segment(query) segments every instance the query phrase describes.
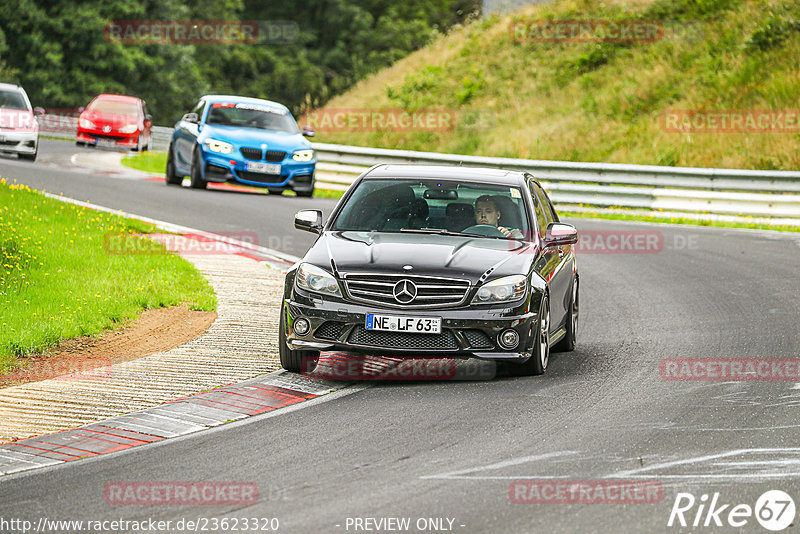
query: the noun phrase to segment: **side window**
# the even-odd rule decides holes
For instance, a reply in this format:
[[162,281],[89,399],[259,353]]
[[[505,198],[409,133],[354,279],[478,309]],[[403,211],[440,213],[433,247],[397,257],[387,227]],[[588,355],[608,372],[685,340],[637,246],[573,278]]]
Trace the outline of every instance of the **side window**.
[[557,222],[557,218],[548,197],[539,184],[532,183],[534,189],[544,212],[545,217],[548,223]]
[[529,182],[530,190],[534,205],[534,210],[539,229],[540,236],[544,239],[548,223],[545,213],[542,206],[541,198],[537,191],[538,185],[533,182]]
[[200,122],[202,122],[204,109],[205,109],[206,103],[204,100],[200,100],[196,105],[191,111],[192,113],[196,113]]

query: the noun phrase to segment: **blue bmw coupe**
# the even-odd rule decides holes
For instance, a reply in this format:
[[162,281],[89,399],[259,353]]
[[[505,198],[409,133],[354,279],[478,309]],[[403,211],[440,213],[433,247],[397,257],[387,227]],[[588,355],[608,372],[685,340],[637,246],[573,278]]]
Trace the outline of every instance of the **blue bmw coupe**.
[[289,110],[283,105],[267,100],[225,95],[206,95],[201,98],[191,112],[185,114],[175,126],[168,152],[166,171],[167,185],[180,185],[184,176],[191,178],[191,187],[202,189],[209,183],[230,183],[267,188],[270,192],[295,191],[298,196],[311,197],[314,190],[315,153],[306,138],[314,135],[313,129],[305,128],[301,131]]

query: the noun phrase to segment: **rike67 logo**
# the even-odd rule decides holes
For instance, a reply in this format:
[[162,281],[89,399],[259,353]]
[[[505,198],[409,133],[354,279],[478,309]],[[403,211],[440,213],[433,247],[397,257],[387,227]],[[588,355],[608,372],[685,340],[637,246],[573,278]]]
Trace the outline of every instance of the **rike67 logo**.
[[678,493],[673,504],[667,525],[685,527],[731,527],[735,528],[748,527],[748,532],[753,530],[753,518],[765,529],[776,532],[781,531],[792,525],[796,516],[795,502],[786,492],[779,490],[768,490],[756,500],[755,505],[725,503],[717,491],[711,496],[704,494],[698,499],[692,494],[684,492]]

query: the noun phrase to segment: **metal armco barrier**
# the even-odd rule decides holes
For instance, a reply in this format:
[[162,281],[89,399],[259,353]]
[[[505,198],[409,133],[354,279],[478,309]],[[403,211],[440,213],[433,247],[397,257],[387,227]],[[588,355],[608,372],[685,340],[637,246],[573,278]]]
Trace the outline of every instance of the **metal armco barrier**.
[[362,171],[376,163],[455,165],[529,171],[543,183],[555,203],[562,206],[579,205],[687,212],[706,212],[711,214],[779,218],[800,218],[800,172],[668,167],[641,165],[548,161],[457,155],[315,143],[318,161],[318,183],[324,188],[323,181],[338,189],[343,189]]
[[[313,147],[317,153],[317,185],[321,188],[345,190],[359,174],[371,166],[379,163],[448,165],[525,170],[537,177],[547,189],[555,203],[564,207],[580,205],[684,212],[789,219],[800,219],[800,171],[765,171],[672,167],[601,163],[588,163],[485,157],[314,143]],[[74,139],[77,118],[47,115],[40,120],[42,135]],[[171,138],[172,128],[152,127],[151,150],[165,151]]]

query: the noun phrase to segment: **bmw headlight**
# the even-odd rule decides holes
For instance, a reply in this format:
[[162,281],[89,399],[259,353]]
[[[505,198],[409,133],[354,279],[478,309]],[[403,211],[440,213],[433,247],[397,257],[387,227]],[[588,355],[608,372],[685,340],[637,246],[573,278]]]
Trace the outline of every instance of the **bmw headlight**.
[[204,141],[204,143],[208,148],[208,149],[214,152],[225,154],[230,154],[233,150],[233,145],[229,143],[222,141],[210,138],[209,138]]
[[323,269],[307,263],[302,263],[298,268],[296,274],[296,283],[300,288],[308,291],[341,297],[339,286],[335,278]]
[[303,162],[307,162],[313,160],[314,156],[314,150],[300,150],[293,153],[292,156],[293,160]]
[[95,124],[91,121],[87,119],[83,118],[79,118],[79,123],[81,128],[92,129],[96,128]]
[[472,304],[487,304],[516,301],[520,299],[526,294],[527,286],[527,277],[523,275],[514,275],[501,278],[484,284],[478,291],[473,299]]
[[137,131],[138,127],[136,124],[129,124],[119,129],[120,133],[133,133]]

